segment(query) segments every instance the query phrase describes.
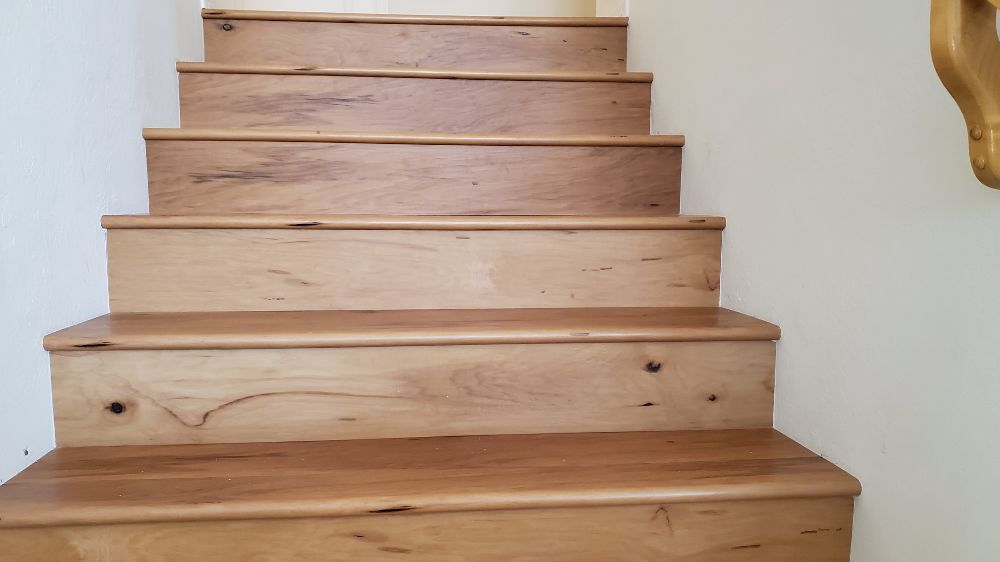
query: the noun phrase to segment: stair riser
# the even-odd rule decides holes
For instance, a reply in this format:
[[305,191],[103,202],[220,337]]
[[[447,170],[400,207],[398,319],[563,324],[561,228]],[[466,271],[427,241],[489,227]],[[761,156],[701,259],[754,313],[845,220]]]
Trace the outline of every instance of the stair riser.
[[491,146],[235,141],[152,140],[147,142],[150,206],[153,214],[266,213],[390,214],[483,214],[487,215],[574,214],[612,215],[616,214],[669,215],[678,213],[681,149],[673,147]]
[[[769,427],[772,421],[774,343],[751,342],[575,344],[203,351],[104,351],[53,353],[52,366],[58,445],[77,446],[299,441],[498,434],[598,432]],[[126,409],[114,414],[109,406],[117,402]]]
[[570,27],[445,25],[306,22],[207,19],[204,24],[206,62],[245,64],[283,64],[312,66],[383,67],[410,67],[522,71],[543,70],[591,70],[624,71],[626,66],[627,32],[625,27]]
[[574,562],[849,562],[853,503],[852,498],[728,502],[398,515],[336,518],[198,522],[69,527],[0,531],[0,552],[17,552],[22,562],[117,560],[164,562],[183,560],[238,561],[249,560],[308,560],[386,562],[404,559],[419,562],[498,562],[523,561]]
[[207,128],[220,127],[245,128],[258,127],[363,131],[440,132],[495,134],[649,134],[650,83],[469,80],[380,77],[188,73],[180,76],[182,126]]
[[386,231],[205,229],[112,229],[108,234],[111,312],[263,311],[267,310],[541,308],[683,306],[718,306],[721,230],[556,231]]

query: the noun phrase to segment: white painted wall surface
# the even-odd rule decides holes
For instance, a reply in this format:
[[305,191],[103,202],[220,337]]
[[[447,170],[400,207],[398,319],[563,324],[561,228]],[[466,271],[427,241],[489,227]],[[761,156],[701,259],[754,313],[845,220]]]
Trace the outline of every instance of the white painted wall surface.
[[928,44],[929,6],[928,0],[764,0],[724,3],[683,0],[631,0],[630,68],[656,72],[654,107],[656,132],[686,133],[683,209],[687,213],[708,213],[728,216],[723,269],[723,304],[782,325],[777,378],[776,426],[858,476],[866,488],[857,506],[854,562],[983,562],[997,559],[1000,548],[1000,405],[1000,193],[981,186],[970,172],[963,118],[933,73]]
[[603,17],[624,17],[629,15],[629,0],[596,0],[596,15]]
[[48,361],[41,342],[44,334],[107,312],[105,235],[99,224],[101,214],[147,211],[145,160],[141,131],[142,126],[177,126],[178,118],[176,75],[173,66],[177,59],[201,60],[200,0],[99,0],[79,3],[54,0],[17,0],[0,3],[0,67],[5,71],[0,96],[0,255],[0,483],[46,453],[54,445]]
[[595,16],[595,0],[207,0],[207,6],[214,8],[301,11],[381,13],[420,14],[526,16]]

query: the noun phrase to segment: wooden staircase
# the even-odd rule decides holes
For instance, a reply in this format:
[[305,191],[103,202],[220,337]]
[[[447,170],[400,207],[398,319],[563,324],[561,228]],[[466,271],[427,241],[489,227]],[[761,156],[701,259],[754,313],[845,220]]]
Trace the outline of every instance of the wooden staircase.
[[681,136],[649,136],[650,74],[625,72],[626,20],[614,18],[495,18],[204,11],[207,63],[180,63],[182,129],[146,131],[151,215],[107,217],[111,314],[49,335],[58,449],[0,488],[0,560],[175,561],[182,560],[847,562],[856,479],[771,429],[776,326],[718,307],[722,217],[679,216]]

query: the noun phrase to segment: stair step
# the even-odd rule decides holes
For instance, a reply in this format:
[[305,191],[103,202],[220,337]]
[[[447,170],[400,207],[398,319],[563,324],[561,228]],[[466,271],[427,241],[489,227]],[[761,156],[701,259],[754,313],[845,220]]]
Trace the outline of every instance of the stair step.
[[700,217],[647,218],[625,217],[517,217],[406,218],[402,229],[379,216],[365,229],[355,229],[365,219],[349,216],[347,229],[338,227],[341,218],[319,216],[279,217],[244,215],[235,229],[228,226],[235,219],[204,216],[163,218],[144,216],[104,220],[108,228],[109,280],[112,312],[170,312],[264,310],[551,308],[683,306],[717,306],[721,247],[721,221]]
[[334,348],[338,347],[615,342],[683,342],[777,340],[781,330],[776,326],[730,310],[709,307],[705,308],[615,308],[444,310],[338,310],[259,312],[200,312],[144,314],[110,314],[51,334],[45,338],[45,349],[52,351]]
[[677,503],[849,496],[860,493],[855,479],[772,429],[722,431],[447,437],[418,439],[57,449],[0,489],[0,528],[42,525],[77,525],[173,521],[307,517],[337,517],[406,511],[414,513],[580,506]]
[[323,68],[300,66],[236,65],[205,63],[180,63],[181,123],[183,127],[288,128],[336,128],[359,131],[454,132],[476,131],[501,134],[586,133],[626,134],[649,134],[651,74],[619,72],[517,72],[384,68]]
[[[50,560],[91,548],[105,555],[143,552],[143,559],[185,559],[195,553],[216,554],[206,559],[272,558],[289,559],[326,550],[338,560],[387,560],[405,553],[413,560],[682,560],[722,560],[743,549],[752,551],[741,560],[845,560],[850,544],[851,497],[861,492],[857,480],[771,429],[760,430],[472,437],[334,442],[80,448],[57,449],[0,489],[0,550],[22,553],[27,561],[43,550]],[[630,546],[622,552],[591,546],[610,540]]]
[[616,135],[512,135],[414,134],[250,129],[146,129],[150,206],[153,214],[295,213],[451,215],[462,214],[485,215],[676,215],[678,211],[682,136]]
[[102,218],[101,225],[109,229],[259,229],[334,230],[388,230],[497,231],[538,230],[566,231],[585,230],[722,230],[727,225],[723,217],[698,216],[468,216],[327,215],[230,214],[226,215],[107,215]]
[[458,310],[262,312],[107,315],[48,336],[44,342],[51,355],[58,445],[67,446],[355,439],[465,435],[770,427],[773,414],[774,341],[780,334],[776,326],[724,309],[666,309]]
[[210,9],[203,11],[206,61],[213,62],[261,64],[298,64],[332,66],[380,66],[470,68],[513,70],[543,70],[562,69],[624,71],[626,66],[627,18],[555,18],[418,16],[247,11]]

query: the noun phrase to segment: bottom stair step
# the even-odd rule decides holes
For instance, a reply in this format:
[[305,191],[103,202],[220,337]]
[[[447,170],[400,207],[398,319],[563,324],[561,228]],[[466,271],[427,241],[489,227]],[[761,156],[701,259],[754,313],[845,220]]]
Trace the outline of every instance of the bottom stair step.
[[68,448],[57,450],[0,488],[0,557],[17,552],[17,560],[238,560],[599,561],[848,561],[852,507],[860,486],[854,478],[772,429],[745,430],[388,439],[358,441]]

